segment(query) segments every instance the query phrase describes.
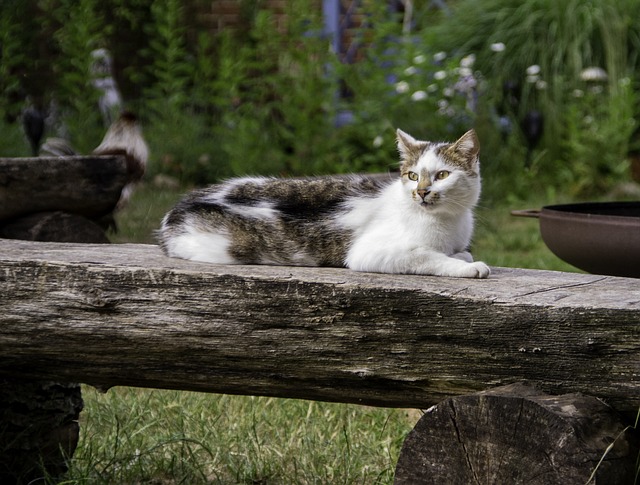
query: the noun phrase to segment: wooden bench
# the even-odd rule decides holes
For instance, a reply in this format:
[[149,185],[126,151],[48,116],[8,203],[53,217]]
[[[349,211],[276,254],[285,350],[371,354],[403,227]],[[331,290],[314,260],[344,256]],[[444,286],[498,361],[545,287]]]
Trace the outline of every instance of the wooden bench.
[[343,269],[254,266],[218,266],[166,258],[155,245],[97,245],[0,240],[0,375],[16,386],[32,381],[79,382],[106,389],[117,385],[332,401],[391,407],[430,408],[406,440],[396,471],[396,483],[587,483],[595,469],[594,483],[626,483],[634,474],[638,453],[637,432],[629,428],[640,406],[640,280],[593,275],[499,268],[486,280],[358,273]]

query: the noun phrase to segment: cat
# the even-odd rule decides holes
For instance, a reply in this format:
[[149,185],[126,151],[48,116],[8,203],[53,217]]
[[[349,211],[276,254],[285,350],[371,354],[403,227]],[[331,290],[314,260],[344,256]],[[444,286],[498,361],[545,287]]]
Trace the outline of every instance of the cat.
[[470,130],[453,143],[420,142],[398,128],[397,144],[400,155],[400,176],[394,180],[368,175],[330,176],[299,178],[246,177],[233,179],[189,194],[164,216],[158,236],[161,249],[169,256],[191,260],[223,264],[254,264],[345,267],[358,271],[385,273],[432,275],[454,277],[487,278],[491,271],[484,262],[474,262],[468,249],[474,226],[473,209],[480,197],[479,144],[475,130]]

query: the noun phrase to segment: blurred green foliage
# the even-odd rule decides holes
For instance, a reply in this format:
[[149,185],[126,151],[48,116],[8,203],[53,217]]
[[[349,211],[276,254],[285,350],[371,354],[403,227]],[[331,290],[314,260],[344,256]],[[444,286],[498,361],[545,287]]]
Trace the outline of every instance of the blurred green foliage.
[[[636,20],[640,15],[640,2],[633,0],[569,0],[560,2],[553,0],[486,0],[482,2],[458,0],[455,15],[434,29],[433,44],[442,49],[459,49],[464,52],[472,52],[477,56],[476,68],[487,76],[484,98],[492,100],[492,110],[486,115],[492,119],[500,109],[513,120],[521,123],[527,113],[536,110],[544,115],[544,135],[532,164],[519,180],[527,185],[540,178],[567,191],[575,196],[601,191],[628,178],[627,154],[638,150],[638,74],[640,70],[640,25]],[[510,146],[505,150],[498,148],[496,153],[501,170],[508,172],[513,159]],[[523,131],[514,123],[516,130],[514,135],[524,142]],[[510,92],[505,91],[505,82],[516,88]]]
[[[104,129],[96,107],[97,93],[91,84],[91,50],[105,46],[113,53],[118,81],[127,106],[141,117],[152,153],[151,173],[167,173],[189,183],[204,184],[227,176],[246,173],[289,175],[388,170],[396,167],[395,129],[399,127],[421,139],[450,140],[475,126],[482,142],[483,168],[488,192],[517,197],[534,190],[560,191],[579,196],[606,189],[629,178],[627,155],[639,149],[637,81],[640,45],[640,3],[632,0],[527,0],[452,0],[450,15],[430,9],[427,2],[416,2],[413,17],[392,14],[383,2],[361,2],[363,23],[352,40],[359,46],[355,63],[340,62],[323,33],[322,11],[314,0],[287,1],[284,24],[258,0],[239,0],[243,19],[238,28],[214,34],[204,29],[198,12],[207,1],[99,0],[7,0],[0,5],[0,112],[6,126],[16,122],[27,94],[40,106],[56,105],[67,135],[78,149],[86,151],[99,142]],[[523,121],[533,110],[542,114],[545,136],[529,149]],[[8,155],[20,151],[3,139],[0,144]],[[596,79],[588,73],[606,73]]]

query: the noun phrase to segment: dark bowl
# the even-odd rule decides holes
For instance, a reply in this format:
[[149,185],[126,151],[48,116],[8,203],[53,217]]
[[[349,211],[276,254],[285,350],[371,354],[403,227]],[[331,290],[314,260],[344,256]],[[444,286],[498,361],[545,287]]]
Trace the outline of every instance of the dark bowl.
[[585,203],[545,206],[539,213],[541,235],[546,245],[556,256],[570,264],[590,273],[608,275],[640,278],[640,202],[609,202],[605,203]]

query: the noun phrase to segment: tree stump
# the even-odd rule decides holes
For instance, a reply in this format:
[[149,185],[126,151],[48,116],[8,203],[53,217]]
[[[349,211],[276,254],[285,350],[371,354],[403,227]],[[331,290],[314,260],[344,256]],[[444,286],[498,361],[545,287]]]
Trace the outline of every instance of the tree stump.
[[637,434],[633,428],[625,427],[616,413],[599,399],[579,394],[556,396],[546,395],[529,386],[515,384],[480,393],[447,399],[427,410],[404,442],[396,469],[395,485],[418,484],[518,484],[539,485],[633,484],[636,471],[636,461],[639,451]]
[[66,471],[66,459],[72,456],[78,442],[79,431],[78,418],[83,406],[80,385],[5,379],[0,379],[0,484],[11,484],[45,483],[45,479],[51,479],[59,476]]

